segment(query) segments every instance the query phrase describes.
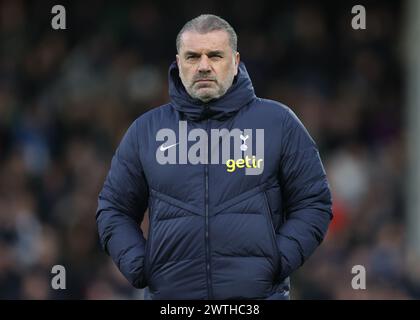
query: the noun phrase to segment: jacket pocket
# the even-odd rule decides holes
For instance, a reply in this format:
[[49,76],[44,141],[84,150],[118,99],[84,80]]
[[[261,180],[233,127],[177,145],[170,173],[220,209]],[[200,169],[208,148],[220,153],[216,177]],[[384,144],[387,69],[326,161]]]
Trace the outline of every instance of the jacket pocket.
[[148,237],[146,243],[145,255],[144,262],[144,270],[145,278],[148,284],[150,283],[150,279],[151,259],[151,247],[153,232],[153,228],[154,224],[153,222],[154,218],[152,202],[152,198],[149,202],[150,203],[149,208],[149,220]]
[[263,194],[264,201],[265,207],[264,214],[266,219],[267,225],[267,227],[270,233],[270,236],[272,240],[272,247],[274,251],[276,265],[279,267],[278,270],[282,270],[281,269],[279,265],[281,262],[281,255],[278,247],[276,238],[276,234],[273,223],[273,218],[266,191],[264,189]]

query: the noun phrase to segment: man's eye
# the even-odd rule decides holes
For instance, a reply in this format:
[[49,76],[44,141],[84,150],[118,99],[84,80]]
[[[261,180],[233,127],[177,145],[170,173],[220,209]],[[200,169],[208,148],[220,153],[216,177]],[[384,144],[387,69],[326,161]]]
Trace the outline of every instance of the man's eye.
[[197,59],[197,56],[187,56],[187,60],[192,60]]

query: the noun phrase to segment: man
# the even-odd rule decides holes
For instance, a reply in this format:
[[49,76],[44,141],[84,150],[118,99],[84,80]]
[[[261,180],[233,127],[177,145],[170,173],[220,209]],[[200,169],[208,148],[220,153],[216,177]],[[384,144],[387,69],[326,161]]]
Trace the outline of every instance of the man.
[[[289,299],[289,277],[314,251],[324,238],[332,215],[330,190],[316,145],[302,124],[289,108],[277,102],[256,97],[250,79],[237,51],[237,37],[233,29],[225,20],[213,15],[201,15],[187,23],[178,35],[176,61],[169,68],[169,83],[170,103],[143,114],[128,129],[112,160],[111,168],[99,197],[99,204],[96,217],[102,245],[124,275],[137,288],[148,287],[151,299]],[[147,242],[139,226],[148,207],[149,209],[149,232]]]

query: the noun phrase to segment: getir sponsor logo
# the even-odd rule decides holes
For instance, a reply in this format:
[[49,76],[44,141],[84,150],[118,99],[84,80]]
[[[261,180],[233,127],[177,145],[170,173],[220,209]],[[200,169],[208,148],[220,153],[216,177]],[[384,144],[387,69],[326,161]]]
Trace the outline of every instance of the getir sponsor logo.
[[245,159],[240,159],[236,160],[234,159],[230,159],[226,161],[227,170],[228,172],[232,172],[236,170],[238,168],[259,168],[261,167],[261,163],[264,159],[258,159],[254,156],[253,155],[251,159],[247,156],[246,155]]

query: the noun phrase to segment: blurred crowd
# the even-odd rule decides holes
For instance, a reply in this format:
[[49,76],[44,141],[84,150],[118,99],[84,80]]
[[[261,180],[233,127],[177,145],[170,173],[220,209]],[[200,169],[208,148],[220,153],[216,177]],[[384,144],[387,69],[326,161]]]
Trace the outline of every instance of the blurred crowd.
[[[227,2],[207,1],[200,4],[191,0],[179,4],[133,1],[121,3],[95,0],[62,2],[66,10],[66,30],[52,30],[51,25],[53,1],[0,0],[0,299],[143,299],[143,291],[132,288],[105,254],[100,250],[95,221],[98,194],[110,165],[112,155],[126,129],[141,114],[168,101],[167,70],[176,55],[175,36],[186,21],[202,13],[218,14],[230,22],[238,33],[241,57],[248,69],[258,96],[281,101],[296,112],[318,144],[333,192],[334,218],[325,241],[307,263],[292,276],[292,299],[420,299],[420,266],[410,259],[412,255],[406,246],[405,197],[406,155],[404,116],[404,59],[400,43],[403,21],[403,3],[392,1],[370,1],[367,5],[367,30],[351,29],[351,1],[330,2],[288,1],[256,4],[247,0]],[[51,290],[52,265],[63,265],[66,269],[66,290]],[[366,290],[354,290],[351,286],[354,265],[363,265],[366,270]]]

